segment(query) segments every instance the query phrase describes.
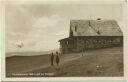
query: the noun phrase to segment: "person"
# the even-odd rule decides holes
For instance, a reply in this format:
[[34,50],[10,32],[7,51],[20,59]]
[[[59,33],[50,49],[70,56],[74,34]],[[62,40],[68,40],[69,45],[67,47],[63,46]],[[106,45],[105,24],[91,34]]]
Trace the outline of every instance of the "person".
[[51,54],[51,66],[55,65],[54,64],[53,62],[54,58],[54,54],[52,52]]
[[60,53],[56,52],[56,63],[58,67],[60,61],[59,54]]

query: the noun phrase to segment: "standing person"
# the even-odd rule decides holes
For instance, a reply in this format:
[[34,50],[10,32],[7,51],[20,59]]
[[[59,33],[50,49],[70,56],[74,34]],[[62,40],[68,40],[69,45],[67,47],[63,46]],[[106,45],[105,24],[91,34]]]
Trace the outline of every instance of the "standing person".
[[54,58],[54,54],[52,52],[51,54],[51,66],[55,65],[54,64],[53,62]]
[[56,59],[57,67],[59,65],[59,61],[60,61],[59,57],[59,53],[57,51],[56,54]]

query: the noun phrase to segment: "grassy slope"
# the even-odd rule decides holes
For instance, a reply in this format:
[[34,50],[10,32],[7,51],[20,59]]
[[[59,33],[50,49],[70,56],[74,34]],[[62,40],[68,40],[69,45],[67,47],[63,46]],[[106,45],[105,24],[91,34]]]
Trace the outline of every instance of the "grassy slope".
[[[97,50],[92,52],[88,52],[88,54],[91,54],[86,56],[85,56],[73,61],[63,64],[59,66],[59,69],[56,68],[58,67],[50,67],[43,69],[32,71],[36,73],[37,72],[50,73],[54,73],[53,77],[54,76],[123,76],[123,56],[122,49],[120,48],[110,48],[108,49]],[[103,66],[97,70],[96,66],[98,65]]]
[[[23,73],[28,71],[37,69],[42,68],[45,66],[50,66],[50,55],[48,54],[44,55],[43,53],[43,55],[31,56],[14,56],[6,58],[6,68],[7,76],[10,76],[12,72],[13,73]],[[61,56],[62,58],[66,56],[67,55],[63,55]]]
[[[63,63],[59,67],[55,66],[53,67],[41,68],[37,70],[35,67],[39,67],[44,65],[46,64],[50,64],[49,59],[49,55],[38,56],[26,57],[13,57],[9,58],[6,60],[7,64],[6,63],[7,69],[7,75],[12,72],[21,72],[21,71],[33,68],[36,69],[30,72],[30,73],[34,72],[35,73],[54,73],[53,77],[54,76],[122,76],[123,74],[123,52],[122,48],[118,47],[116,48],[110,48],[98,50],[86,52],[83,57],[78,58],[78,59]],[[96,66],[98,65],[102,66],[97,72],[96,67]],[[62,58],[65,56],[65,57],[71,55],[69,54],[64,54]],[[75,55],[77,54],[72,54]],[[60,60],[63,61],[62,59]]]
[[43,65],[49,61],[49,55],[40,55],[38,56],[17,56],[6,58],[6,69],[7,73],[13,73],[11,72],[15,73],[19,73],[20,71],[20,73],[32,68],[38,67],[42,65]]

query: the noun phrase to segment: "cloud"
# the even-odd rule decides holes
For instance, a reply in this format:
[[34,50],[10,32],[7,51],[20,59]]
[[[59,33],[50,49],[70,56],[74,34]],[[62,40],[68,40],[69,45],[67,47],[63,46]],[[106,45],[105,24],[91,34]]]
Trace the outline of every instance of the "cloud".
[[[8,33],[11,34],[11,37],[15,37],[14,38],[10,40],[14,42],[12,43],[15,44],[17,43],[17,40],[21,40],[24,44],[24,46],[19,50],[22,51],[45,51],[50,50],[57,49],[59,48],[59,44],[58,40],[62,39],[63,38],[68,37],[69,27],[69,21],[66,20],[70,20],[64,17],[60,17],[59,15],[53,15],[49,16],[35,17],[33,17],[31,21],[32,21],[31,29],[29,26],[29,32],[27,34],[19,31],[20,32],[15,32],[13,31]],[[17,47],[14,45],[13,45],[13,49],[10,51],[15,51]],[[12,44],[9,43],[8,45],[12,45]]]
[[57,23],[58,25],[58,23],[60,19],[58,16],[57,16],[51,15],[53,16],[47,17],[45,16],[37,18],[34,18],[34,21],[32,22],[34,22],[32,26],[34,27],[41,28],[54,27]]
[[[50,15],[52,16],[47,16],[37,17],[33,18],[33,22],[32,25],[33,23],[32,28],[34,29],[31,29],[31,32],[28,32],[30,33],[25,36],[28,37],[25,41],[25,42],[29,44],[34,42],[35,45],[33,45],[33,49],[36,48],[38,50],[49,50],[57,48],[59,48],[58,41],[59,40],[63,38],[67,37],[68,33],[69,29],[68,31],[69,26],[68,27],[67,19],[61,17],[56,15]],[[30,47],[30,46],[31,45],[27,46]],[[66,28],[67,26],[68,28]]]

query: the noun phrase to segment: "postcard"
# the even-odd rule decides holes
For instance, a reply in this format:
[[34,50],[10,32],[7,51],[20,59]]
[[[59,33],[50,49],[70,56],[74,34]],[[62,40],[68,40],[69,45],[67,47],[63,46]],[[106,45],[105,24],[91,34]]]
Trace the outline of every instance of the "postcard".
[[126,2],[117,2],[119,3],[113,2],[114,3],[109,2],[73,1],[43,1],[19,2],[17,1],[9,2],[4,1],[2,7],[3,11],[2,33],[2,72],[2,76],[5,81],[12,81],[8,79],[16,79],[20,78],[21,80],[24,78],[29,79],[30,81],[34,78],[45,79],[49,80],[50,79],[61,79],[66,78],[70,79],[75,80],[75,78],[79,79],[96,78],[112,78],[116,77],[116,79],[122,78],[126,78],[126,52],[127,46],[126,41],[127,43],[126,12]]

